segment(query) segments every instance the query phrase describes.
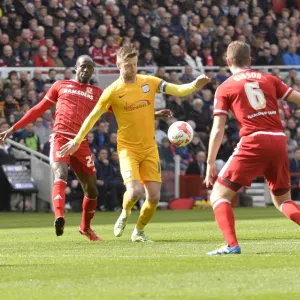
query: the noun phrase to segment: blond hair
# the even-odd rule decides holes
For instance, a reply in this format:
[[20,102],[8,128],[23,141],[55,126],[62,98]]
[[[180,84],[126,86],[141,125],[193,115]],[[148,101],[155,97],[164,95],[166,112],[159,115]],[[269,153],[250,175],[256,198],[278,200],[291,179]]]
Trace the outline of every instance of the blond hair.
[[136,48],[131,44],[129,45],[125,45],[118,50],[117,53],[117,58],[125,61],[127,60],[138,56],[138,52]]
[[244,67],[248,65],[250,56],[250,49],[249,45],[244,42],[240,41],[234,41],[229,44],[229,45],[227,49],[227,57],[230,61],[233,66],[240,67]]

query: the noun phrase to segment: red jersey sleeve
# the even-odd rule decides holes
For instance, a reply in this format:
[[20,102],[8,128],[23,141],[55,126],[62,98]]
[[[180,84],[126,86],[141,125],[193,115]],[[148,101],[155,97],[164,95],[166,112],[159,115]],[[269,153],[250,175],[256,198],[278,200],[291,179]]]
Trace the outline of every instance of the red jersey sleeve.
[[54,83],[51,87],[46,94],[44,98],[45,99],[48,101],[52,102],[54,104],[57,102],[59,90],[60,84],[60,82],[58,81]]
[[218,87],[215,93],[214,104],[214,108],[213,115],[215,115],[213,116],[222,114],[227,116],[230,109],[228,98],[224,90],[224,88],[222,85]]
[[281,99],[286,100],[291,93],[292,93],[293,89],[280,80],[279,78],[275,77],[274,78],[275,82],[276,92],[277,99]]
[[22,128],[28,124],[33,122],[34,121],[40,116],[48,109],[52,106],[57,102],[58,94],[58,90],[59,82],[55,82],[57,83],[54,83],[45,96],[41,101],[27,112],[17,123],[13,125],[14,130],[18,130],[18,129]]

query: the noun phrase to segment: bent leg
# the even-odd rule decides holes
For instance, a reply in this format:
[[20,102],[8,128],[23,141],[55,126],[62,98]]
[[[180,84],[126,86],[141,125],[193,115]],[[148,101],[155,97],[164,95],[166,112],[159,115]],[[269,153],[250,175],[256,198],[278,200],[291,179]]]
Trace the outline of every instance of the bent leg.
[[289,190],[288,192],[282,195],[274,195],[273,192],[271,194],[273,202],[276,208],[280,210],[287,218],[299,225],[300,225],[300,207],[292,200],[291,199],[291,193]]
[[132,181],[131,181],[126,184],[126,192],[124,193],[123,200],[123,209],[122,213],[124,213],[127,217],[130,216],[132,208],[142,195],[142,187],[140,181],[136,180]]

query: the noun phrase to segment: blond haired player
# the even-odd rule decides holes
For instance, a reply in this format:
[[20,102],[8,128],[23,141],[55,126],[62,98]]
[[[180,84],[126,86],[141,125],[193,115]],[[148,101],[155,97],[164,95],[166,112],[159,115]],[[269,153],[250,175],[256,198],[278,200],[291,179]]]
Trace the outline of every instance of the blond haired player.
[[142,188],[141,183],[143,183],[146,191],[146,200],[141,209],[139,218],[131,237],[132,242],[145,242],[150,241],[144,233],[144,228],[151,219],[155,212],[160,199],[161,177],[160,161],[157,146],[155,139],[154,112],[155,93],[164,93],[183,97],[201,88],[211,80],[204,75],[200,76],[194,81],[188,84],[178,85],[170,84],[157,77],[145,75],[137,75],[137,51],[132,45],[121,47],[117,53],[117,65],[120,70],[120,77],[107,88],[104,91],[95,108],[85,121],[76,137],[61,148],[62,155],[67,155],[76,152],[84,138],[101,115],[111,109],[115,115],[118,125],[118,151],[120,159],[120,166],[122,175],[126,189],[123,200],[123,210],[114,227],[114,232],[115,236],[120,237],[124,230],[132,208],[142,193]]
[[[250,48],[245,42],[235,41],[228,46],[227,53],[227,63],[233,75],[218,87],[215,95],[214,110],[214,120],[210,138],[207,166],[206,182],[207,186],[214,185],[211,195],[211,201],[217,223],[227,244],[217,250],[206,253],[209,255],[240,254],[241,250],[236,237],[234,216],[230,201],[242,186],[250,186],[253,179],[263,174],[270,188],[274,205],[289,219],[300,225],[300,210],[298,205],[291,199],[289,166],[286,137],[284,133],[278,110],[278,98],[300,105],[300,94],[282,82],[279,78],[250,69],[251,60],[250,55]],[[239,124],[241,139],[234,152],[218,175],[218,181],[214,183],[216,174],[215,160],[222,141],[227,117],[229,110],[233,112]]]

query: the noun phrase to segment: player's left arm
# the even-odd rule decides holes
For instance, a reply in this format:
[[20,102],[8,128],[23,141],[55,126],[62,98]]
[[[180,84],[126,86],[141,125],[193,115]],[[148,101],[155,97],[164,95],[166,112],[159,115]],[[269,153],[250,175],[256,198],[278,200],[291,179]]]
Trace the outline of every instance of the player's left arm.
[[180,85],[169,83],[162,81],[158,88],[160,92],[166,94],[174,96],[183,97],[184,97],[202,88],[212,80],[208,77],[202,74],[202,75],[198,76],[195,80],[190,83]]
[[215,115],[209,141],[209,147],[207,161],[207,169],[206,176],[205,180],[207,187],[211,186],[214,184],[215,178],[217,175],[216,171],[215,162],[217,155],[218,152],[221,145],[224,134],[227,117],[227,115],[221,114],[217,115]]

